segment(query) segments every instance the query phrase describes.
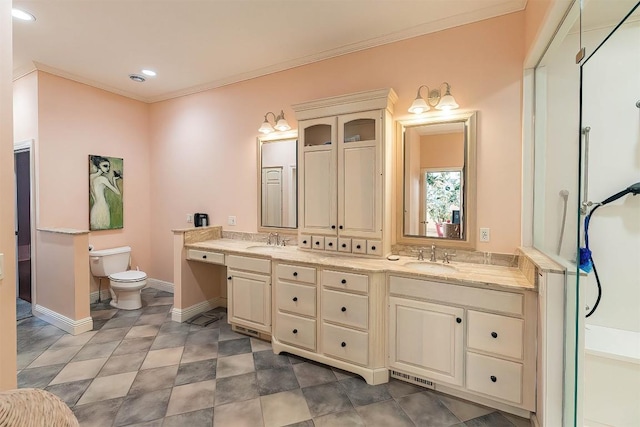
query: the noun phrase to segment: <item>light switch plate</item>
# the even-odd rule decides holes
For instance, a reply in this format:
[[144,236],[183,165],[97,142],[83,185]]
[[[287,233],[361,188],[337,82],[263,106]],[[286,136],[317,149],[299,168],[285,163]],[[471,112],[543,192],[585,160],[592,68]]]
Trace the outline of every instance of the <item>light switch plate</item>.
[[0,253],[0,280],[4,278],[4,254],[2,253]]

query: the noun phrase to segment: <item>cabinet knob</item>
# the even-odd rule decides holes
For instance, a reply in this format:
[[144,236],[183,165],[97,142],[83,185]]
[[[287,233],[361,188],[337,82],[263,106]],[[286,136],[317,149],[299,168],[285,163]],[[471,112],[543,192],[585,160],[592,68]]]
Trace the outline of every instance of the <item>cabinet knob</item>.
[[298,298],[297,297],[293,297],[292,301],[293,300],[295,302],[299,301],[298,300]]
[[205,259],[207,258],[207,255],[203,255],[202,258]]
[[303,240],[303,244],[307,244],[307,240]]
[[495,383],[496,381],[497,383],[497,377],[492,375],[493,376],[490,376],[491,381]]
[[346,342],[342,342],[341,345],[341,347],[346,347],[347,343],[346,345]]
[[228,280],[232,280],[232,276],[228,276],[227,280],[228,278]]
[[341,226],[340,224],[339,229],[342,230],[343,228],[342,224]]
[[330,241],[328,244],[329,247],[332,247],[333,245],[332,241],[331,243]]
[[342,284],[346,284],[347,283],[346,279],[342,279],[341,282]]
[[494,338],[497,338],[498,336],[499,335],[495,332],[491,332],[491,336]]
[[347,245],[344,243],[340,246],[343,248],[346,248]]
[[375,251],[376,250],[376,246],[372,246],[371,249]]
[[347,308],[343,306],[341,309],[342,312],[346,312]]
[[321,242],[317,241],[316,240],[315,245],[318,245],[319,247],[319,243]]
[[299,333],[298,332],[298,330],[297,329],[293,329],[292,333],[295,334]]
[[293,272],[293,276],[296,277],[298,276],[298,273],[297,272]]
[[337,227],[334,225],[332,225],[331,228],[334,229]]
[[462,321],[463,320],[459,317],[457,317],[456,320],[457,323],[461,323]]
[[356,247],[357,249],[361,249],[361,245],[358,244]]

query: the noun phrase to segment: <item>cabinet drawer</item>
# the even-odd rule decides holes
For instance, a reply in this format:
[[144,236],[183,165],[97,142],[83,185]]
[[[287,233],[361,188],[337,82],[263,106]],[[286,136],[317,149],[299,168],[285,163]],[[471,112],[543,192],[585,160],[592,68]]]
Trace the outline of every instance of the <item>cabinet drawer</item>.
[[519,404],[522,403],[522,375],[523,365],[519,363],[507,361],[474,353],[467,351],[467,367],[466,371],[467,385],[468,389],[482,393]]
[[323,353],[331,356],[363,365],[367,365],[368,361],[368,335],[367,333],[323,323],[322,328],[322,333]]
[[250,271],[269,274],[271,273],[271,262],[269,259],[255,258],[233,255],[227,255],[226,264],[228,267],[233,269]]
[[352,239],[352,251],[353,253],[357,253],[366,254],[367,252],[367,241],[363,239]]
[[311,236],[307,235],[301,235],[299,243],[299,247],[302,248],[307,248],[307,249],[311,248]]
[[325,237],[325,250],[330,251],[337,251],[338,249],[337,238],[335,237]]
[[316,337],[316,320],[303,318],[278,312],[276,319],[276,335],[277,339],[283,342],[315,351]]
[[368,296],[348,294],[324,289],[322,293],[322,316],[324,320],[338,323],[363,329],[368,329]]
[[501,355],[518,359],[522,359],[523,355],[523,339],[524,321],[520,319],[468,310],[468,347]]
[[322,284],[326,287],[342,290],[348,290],[365,293],[368,293],[368,276],[364,275],[327,270],[324,270],[322,273]]
[[324,250],[325,248],[325,237],[321,236],[312,236],[312,249]]
[[225,261],[224,260],[224,253],[218,253],[200,250],[190,249],[187,252],[187,259],[190,260],[205,262],[216,264],[220,264],[224,265]]
[[278,278],[288,280],[288,281],[309,283],[314,285],[316,282],[316,269],[311,267],[306,267],[282,264],[278,264],[276,268],[276,273]]
[[343,252],[351,252],[351,239],[349,238],[338,238],[338,251]]
[[381,241],[373,240],[367,240],[367,246],[366,253],[370,255],[382,255],[382,243]]
[[316,311],[316,289],[314,286],[302,285],[291,283],[277,281],[277,308],[280,310],[288,311],[299,314],[315,317]]

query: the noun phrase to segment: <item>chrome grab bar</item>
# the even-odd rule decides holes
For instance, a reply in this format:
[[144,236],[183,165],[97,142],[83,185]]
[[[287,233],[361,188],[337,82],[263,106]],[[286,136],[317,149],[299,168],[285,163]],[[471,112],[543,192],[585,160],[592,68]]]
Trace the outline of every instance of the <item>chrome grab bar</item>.
[[584,135],[584,148],[583,189],[583,200],[581,204],[581,214],[586,215],[589,207],[594,203],[588,200],[588,183],[589,177],[588,173],[589,165],[589,135],[591,128],[588,126],[583,128],[581,133]]

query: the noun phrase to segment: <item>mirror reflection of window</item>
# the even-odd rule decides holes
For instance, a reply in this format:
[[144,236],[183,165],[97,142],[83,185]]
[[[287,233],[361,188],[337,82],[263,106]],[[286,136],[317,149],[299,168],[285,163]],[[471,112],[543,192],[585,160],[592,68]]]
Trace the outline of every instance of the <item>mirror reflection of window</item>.
[[261,215],[260,222],[262,227],[297,228],[297,139],[288,139],[269,141],[262,141],[260,150],[261,160],[260,174],[261,180],[260,191]]
[[405,128],[405,235],[437,238],[458,239],[463,238],[464,203],[465,127],[463,121],[444,123],[433,123]]
[[421,194],[423,210],[421,225],[421,235],[432,237],[460,238],[461,230],[460,215],[462,204],[462,169],[450,171],[444,170],[433,170],[425,169],[422,175],[423,190]]

